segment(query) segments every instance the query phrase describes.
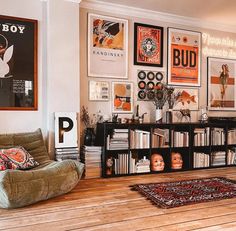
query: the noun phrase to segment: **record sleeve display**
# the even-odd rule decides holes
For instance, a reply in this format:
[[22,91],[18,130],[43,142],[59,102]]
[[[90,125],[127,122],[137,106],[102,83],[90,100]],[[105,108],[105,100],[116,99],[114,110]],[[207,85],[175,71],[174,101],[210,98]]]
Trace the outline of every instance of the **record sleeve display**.
[[141,70],[138,70],[137,73],[137,99],[141,101],[143,100],[146,101],[152,100],[154,97],[154,92],[155,86],[159,86],[162,85],[162,81],[164,77],[164,73],[160,71]]

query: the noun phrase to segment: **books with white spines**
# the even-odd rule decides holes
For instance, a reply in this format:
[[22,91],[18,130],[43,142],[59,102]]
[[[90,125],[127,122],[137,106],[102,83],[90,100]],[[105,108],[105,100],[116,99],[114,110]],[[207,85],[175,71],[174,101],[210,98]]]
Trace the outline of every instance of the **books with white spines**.
[[229,130],[228,131],[228,143],[229,145],[234,144],[236,144],[236,129],[231,129]]
[[236,152],[235,148],[233,151],[233,149],[229,149],[227,155],[227,163],[228,165],[232,165],[235,164],[236,154],[235,150]]
[[209,155],[204,153],[200,153],[194,152],[194,161],[193,166],[194,168],[209,167]]

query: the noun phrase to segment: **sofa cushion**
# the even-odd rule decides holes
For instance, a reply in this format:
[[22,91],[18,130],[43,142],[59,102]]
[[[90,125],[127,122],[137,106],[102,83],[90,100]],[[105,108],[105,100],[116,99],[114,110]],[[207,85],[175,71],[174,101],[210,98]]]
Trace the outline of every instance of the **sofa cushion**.
[[8,168],[9,169],[30,169],[39,165],[40,164],[36,161],[34,159],[23,147],[19,146],[15,146],[10,148],[0,149],[0,159],[4,160],[3,161],[7,162]]
[[8,170],[0,172],[0,207],[5,208],[13,208],[20,207],[34,203],[39,201],[48,199],[56,196],[61,195],[70,191],[77,185],[83,171],[83,164],[77,161],[71,160],[65,160],[61,162],[51,161],[48,163],[38,167],[31,170],[24,171],[18,170]]

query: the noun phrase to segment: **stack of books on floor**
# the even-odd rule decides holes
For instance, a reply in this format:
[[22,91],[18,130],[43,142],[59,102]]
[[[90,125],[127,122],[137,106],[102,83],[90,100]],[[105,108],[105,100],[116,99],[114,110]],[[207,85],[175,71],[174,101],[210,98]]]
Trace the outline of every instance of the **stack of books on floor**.
[[169,130],[167,129],[161,129],[157,128],[153,130],[152,135],[152,146],[153,148],[164,147],[168,147],[169,145]]
[[224,128],[212,128],[212,134],[211,132],[212,138],[211,136],[212,140],[212,145],[224,145],[225,143],[225,133]]
[[150,160],[145,157],[147,156],[144,156],[143,159],[138,160],[138,162],[136,164],[136,173],[143,173],[150,172]]
[[114,129],[113,134],[107,136],[107,150],[117,150],[128,149],[128,129]]
[[202,153],[194,152],[194,162],[193,167],[196,168],[209,167],[209,155],[204,153]]
[[78,147],[74,147],[70,148],[56,148],[55,151],[55,158],[57,161],[61,161],[67,159],[79,160],[79,152]]
[[232,148],[228,150],[227,159],[227,164],[230,165],[235,165],[236,163],[236,147],[234,148]]
[[81,156],[81,160],[85,165],[85,178],[97,178],[101,177],[101,163],[102,147],[98,146],[83,146],[82,149]]
[[236,129],[232,129],[228,130],[228,144],[235,144],[236,142]]
[[142,149],[149,148],[150,146],[150,132],[148,131],[141,130],[135,129],[137,130],[131,130],[130,133],[130,148],[133,149]]
[[209,140],[210,128],[208,127],[206,128],[195,128],[194,131],[194,145],[197,146],[209,146]]
[[214,166],[221,166],[226,164],[226,163],[225,159],[226,155],[225,151],[215,151],[217,152],[212,152],[211,155],[211,165]]

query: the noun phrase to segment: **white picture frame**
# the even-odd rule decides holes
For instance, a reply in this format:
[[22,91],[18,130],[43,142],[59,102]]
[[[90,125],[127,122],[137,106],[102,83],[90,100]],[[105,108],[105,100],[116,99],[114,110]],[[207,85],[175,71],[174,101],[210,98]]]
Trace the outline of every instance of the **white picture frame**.
[[100,81],[90,80],[89,83],[89,100],[92,101],[108,101],[109,99],[109,90],[110,90],[109,86],[109,82],[107,81]]
[[93,77],[111,78],[115,78],[128,79],[128,20],[107,16],[89,13],[88,16],[88,76]]

